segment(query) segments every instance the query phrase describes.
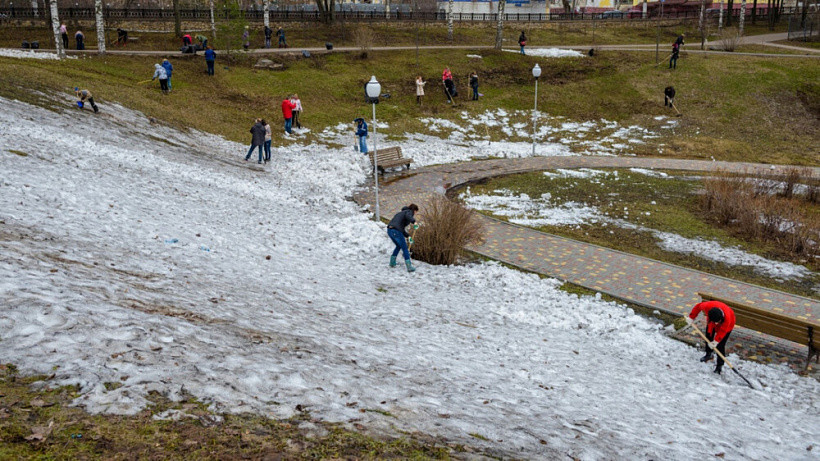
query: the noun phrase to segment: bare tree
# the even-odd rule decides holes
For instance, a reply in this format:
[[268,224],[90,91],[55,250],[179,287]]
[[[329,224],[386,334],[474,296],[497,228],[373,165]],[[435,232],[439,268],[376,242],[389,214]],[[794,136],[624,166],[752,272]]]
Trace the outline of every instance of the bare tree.
[[573,12],[571,4],[569,0],[562,0],[562,4],[564,9],[564,12],[565,14]]
[[325,23],[332,23],[335,18],[335,0],[315,0],[320,16]]
[[506,0],[498,0],[498,13],[497,32],[496,36],[495,49],[500,50],[502,49],[503,41],[503,20],[505,12]]
[[31,0],[31,8],[32,6],[34,17],[39,16],[38,14],[39,10],[38,5],[38,1],[36,0]]
[[215,40],[216,38],[215,15],[214,12],[214,0],[209,0],[210,16],[210,20],[212,36],[212,40]]
[[738,34],[743,37],[744,32],[744,28],[746,8],[746,0],[741,0],[741,6],[739,19]]
[[269,0],[264,0],[263,3],[263,10],[264,16],[263,21],[264,27],[269,28],[270,26],[269,12],[270,4]]
[[102,0],[94,0],[94,15],[97,20],[97,52],[100,54],[105,54],[105,19],[103,16],[103,4]]
[[[733,0],[728,0],[727,9],[727,15],[726,19],[725,24],[727,27],[731,26],[731,22],[733,10]],[[722,7],[722,3],[721,1],[721,5]]]
[[705,18],[706,0],[701,0],[700,4],[699,19],[698,29],[701,39],[701,50],[705,49],[706,34],[705,23]]
[[453,7],[454,1],[450,0],[448,2],[447,17],[447,21],[448,41],[453,42]]
[[175,33],[176,37],[181,37],[182,33],[181,32],[181,22],[180,15],[179,0],[173,0],[174,23]]
[[51,20],[54,38],[55,40],[57,56],[61,59],[65,58],[65,51],[61,37],[60,30],[60,24],[57,4],[57,0],[50,0],[50,8]]

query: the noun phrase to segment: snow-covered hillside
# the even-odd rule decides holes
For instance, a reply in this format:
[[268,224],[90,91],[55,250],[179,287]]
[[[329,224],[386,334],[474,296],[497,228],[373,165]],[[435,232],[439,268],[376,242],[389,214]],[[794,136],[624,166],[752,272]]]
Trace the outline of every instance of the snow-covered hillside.
[[[312,145],[276,149],[266,171],[251,170],[241,159],[247,147],[204,133],[174,131],[122,107],[105,104],[99,117],[67,109],[59,113],[0,98],[0,273],[0,360],[16,364],[26,373],[56,373],[57,384],[79,383],[83,395],[75,402],[93,412],[134,413],[146,404],[145,395],[153,389],[174,398],[186,391],[226,412],[255,412],[283,419],[296,413],[297,404],[319,419],[360,423],[377,432],[419,431],[524,459],[700,459],[723,453],[726,459],[820,459],[820,384],[781,368],[733,359],[762,390],[751,390],[727,369],[721,378],[699,361],[700,351],[666,337],[661,326],[612,303],[558,291],[558,283],[489,263],[457,267],[434,267],[419,263],[416,274],[386,267],[390,245],[384,229],[345,197],[367,179],[365,159],[351,150]],[[408,149],[423,150],[422,141],[409,140]],[[108,392],[106,382],[123,384]]]

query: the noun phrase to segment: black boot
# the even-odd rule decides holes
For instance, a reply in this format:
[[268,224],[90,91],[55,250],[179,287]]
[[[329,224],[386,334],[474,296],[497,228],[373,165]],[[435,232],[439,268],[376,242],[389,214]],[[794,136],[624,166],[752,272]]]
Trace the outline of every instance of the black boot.
[[708,362],[712,360],[713,359],[713,355],[712,351],[708,351],[700,360],[700,362]]
[[721,366],[718,366],[714,369],[714,373],[720,375],[722,371],[722,367]]

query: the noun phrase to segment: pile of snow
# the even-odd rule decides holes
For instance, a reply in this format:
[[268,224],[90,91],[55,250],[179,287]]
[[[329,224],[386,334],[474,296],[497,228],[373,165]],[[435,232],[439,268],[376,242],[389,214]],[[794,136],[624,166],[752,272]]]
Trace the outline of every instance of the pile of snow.
[[[576,57],[585,57],[584,54],[574,50],[555,48],[526,48],[526,54],[530,56],[553,58]],[[504,51],[518,53],[520,53],[520,50],[505,49]]]
[[[752,390],[731,373],[715,376],[696,349],[668,338],[660,325],[597,297],[578,297],[559,290],[559,283],[490,263],[451,267],[421,265],[415,274],[387,267],[390,245],[384,229],[345,197],[366,178],[367,160],[349,148],[291,145],[273,150],[274,162],[259,172],[240,160],[248,147],[206,133],[174,131],[123,107],[102,103],[99,117],[70,110],[55,112],[0,98],[0,170],[0,328],[0,357],[28,373],[57,374],[53,384],[79,384],[77,404],[95,412],[133,414],[146,406],[146,394],[152,390],[177,400],[186,392],[227,413],[251,412],[284,419],[305,408],[315,418],[364,425],[372,431],[425,433],[519,458],[640,459],[693,459],[725,453],[725,459],[793,459],[817,456],[820,421],[820,383],[794,374],[786,366],[766,366],[730,357],[761,390]],[[450,146],[431,145],[434,157]],[[122,383],[119,389],[106,390],[105,382]],[[413,149],[423,149],[422,141],[409,141]]]
[[[60,59],[55,52],[48,52],[46,51],[36,52],[32,50],[28,50],[4,48],[0,48],[0,57],[22,58],[29,59],[36,59],[55,60]],[[76,56],[67,56],[68,59],[76,59]]]

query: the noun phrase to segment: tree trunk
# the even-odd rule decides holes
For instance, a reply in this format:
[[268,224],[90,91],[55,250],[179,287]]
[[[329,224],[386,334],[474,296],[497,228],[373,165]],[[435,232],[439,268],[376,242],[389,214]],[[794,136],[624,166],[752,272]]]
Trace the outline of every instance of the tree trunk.
[[725,24],[727,27],[731,26],[733,11],[733,0],[728,0],[727,13],[726,21]]
[[562,0],[563,7],[564,9],[564,13],[567,14],[572,13],[572,7],[569,1],[570,0]]
[[699,23],[698,28],[701,39],[701,50],[705,49],[706,34],[705,25],[705,10],[706,0],[701,0],[700,10],[699,15]]
[[210,16],[210,21],[212,37],[212,41],[216,39],[215,17],[214,10],[214,0],[209,0]]
[[742,0],[741,2],[741,6],[739,20],[739,28],[738,35],[742,37],[744,33],[745,14],[746,10],[746,0]]
[[56,48],[57,56],[61,59],[65,58],[65,49],[63,48],[63,44],[60,32],[60,23],[58,13],[57,0],[50,0],[50,7],[51,21]]
[[264,26],[270,28],[269,13],[270,4],[269,0],[264,0],[263,3],[263,11],[264,15],[263,20],[263,24]]
[[808,1],[810,0],[803,0],[801,15],[800,27],[804,29],[805,29],[806,25],[806,21],[808,12]]
[[385,18],[388,19],[389,19],[390,15],[390,0],[385,0]]
[[31,8],[33,9],[33,13],[35,17],[39,16],[38,13],[39,10],[38,5],[38,0],[31,0]]
[[719,30],[719,33],[723,33],[722,32],[724,21],[724,5],[722,0],[721,0],[720,4],[719,17],[719,22],[718,26]]
[[179,0],[173,0],[174,23],[175,33],[176,37],[182,37],[181,28],[181,22],[180,15]]
[[106,41],[104,20],[103,7],[103,0],[95,0],[95,10],[98,51],[99,55],[104,55],[106,51]]
[[751,16],[752,25],[754,25],[756,24],[757,8],[757,0],[753,0],[753,8]]
[[453,7],[454,1],[450,0],[448,2],[447,19],[447,23],[448,41],[453,42]]
[[505,12],[506,0],[498,0],[498,13],[497,32],[496,36],[495,49],[500,50],[502,49],[503,41],[503,20]]

